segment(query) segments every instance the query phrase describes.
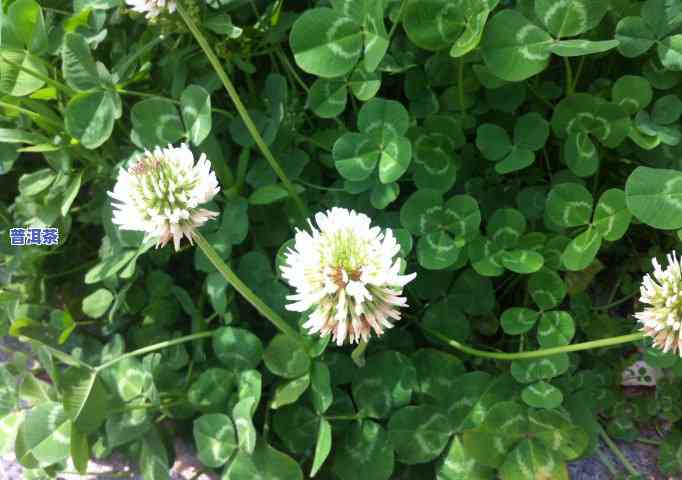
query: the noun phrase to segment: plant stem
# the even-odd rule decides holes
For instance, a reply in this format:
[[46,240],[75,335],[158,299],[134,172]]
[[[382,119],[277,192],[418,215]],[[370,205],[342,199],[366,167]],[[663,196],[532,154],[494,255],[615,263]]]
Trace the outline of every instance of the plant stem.
[[345,415],[331,416],[327,416],[323,417],[327,420],[332,421],[352,421],[357,420],[363,418],[358,414],[354,414],[356,415]]
[[639,437],[636,441],[640,443],[642,443],[657,446],[661,446],[662,442],[657,440],[643,437]]
[[[163,99],[171,102],[177,105],[181,105],[181,102],[172,98],[167,97],[159,95],[143,92],[133,91],[125,89],[117,88],[116,90],[119,94],[123,95],[134,96],[144,98],[152,98]],[[221,114],[231,119],[235,116],[230,112],[226,110],[214,107],[212,107],[211,111]]]
[[615,443],[609,437],[600,424],[599,426],[599,433],[602,439],[613,453],[619,460],[623,465],[629,474],[637,476],[641,474],[636,469],[625,456]]
[[464,62],[463,57],[460,57],[458,65],[458,78],[457,82],[458,84],[458,93],[460,105],[459,106],[463,114],[465,112],[464,99]]
[[191,341],[197,340],[210,337],[216,332],[213,330],[193,334],[166,341],[161,342],[145,347],[123,354],[94,368],[97,373],[124,359],[141,355]]
[[609,471],[612,476],[613,477],[617,476],[617,471],[615,467],[606,454],[603,453],[600,449],[596,449],[596,452],[600,460],[606,467]]
[[565,67],[565,71],[566,95],[570,95],[574,92],[573,82],[572,78],[573,78],[571,65],[569,60],[567,57],[563,57]]
[[235,106],[247,129],[264,156],[281,181],[296,204],[303,219],[309,217],[308,211],[306,206],[265,142],[253,121],[250,115],[243,104],[239,95],[215,53],[209,44],[206,38],[192,19],[188,14],[181,2],[177,2],[177,10],[203,51],[222,82],[228,94]]
[[33,119],[34,121],[38,119],[46,123],[59,130],[62,130],[62,125],[47,117],[36,112],[31,111],[15,105],[0,101],[0,107],[11,109],[24,114]]
[[556,355],[561,353],[579,351],[597,348],[601,348],[641,340],[646,335],[642,332],[640,332],[614,337],[562,346],[515,353],[498,353],[485,351],[476,349],[463,344],[427,327],[420,325],[421,329],[431,335],[446,343],[453,348],[468,354],[479,357],[501,360],[511,360],[546,357]]
[[54,80],[45,75],[42,74],[6,58],[5,56],[0,55],[0,57],[3,61],[19,70],[45,82],[45,83],[66,94],[73,97],[77,92],[73,89],[67,85],[56,80]]
[[157,45],[166,40],[166,35],[158,35],[148,43],[144,45],[135,52],[126,58],[124,62],[115,69],[115,71],[119,76],[123,76],[127,69],[141,56],[152,49]]
[[291,75],[295,82],[299,84],[308,95],[310,90],[303,80],[300,77],[289,61],[286,55],[279,46],[275,51],[276,56],[280,59],[285,68]]
[[586,56],[582,56],[580,59],[573,81],[573,84],[572,91],[575,92],[578,83],[585,61]]
[[404,9],[407,3],[407,0],[402,0],[400,8],[395,22],[392,26],[389,32],[388,36],[389,40],[391,39],[396,30],[398,25],[401,23],[404,11]]
[[609,303],[605,305],[597,306],[592,307],[592,310],[607,310],[614,307],[622,304],[630,300],[634,297],[639,293],[636,289],[634,292],[616,301]]
[[290,337],[306,350],[307,346],[300,334],[275,312],[269,307],[244,283],[239,278],[220,257],[218,254],[202,235],[198,231],[194,231],[193,236],[198,246],[227,282],[262,315],[268,319],[276,327],[283,333]]

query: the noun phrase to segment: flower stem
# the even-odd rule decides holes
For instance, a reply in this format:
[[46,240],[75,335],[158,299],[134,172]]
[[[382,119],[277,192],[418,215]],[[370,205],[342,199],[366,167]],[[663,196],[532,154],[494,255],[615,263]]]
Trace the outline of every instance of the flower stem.
[[573,94],[573,88],[574,90],[573,81],[573,77],[571,65],[569,60],[567,57],[563,57],[565,67],[565,71],[566,95],[569,95]]
[[613,464],[606,454],[601,451],[600,449],[596,449],[596,452],[600,460],[606,467],[609,471],[612,476],[612,477],[616,477],[618,472]]
[[408,3],[407,0],[402,0],[395,22],[392,26],[389,32],[388,36],[389,40],[392,38],[396,30],[398,25],[402,22],[403,12],[404,14],[404,9],[407,3]]
[[283,333],[289,336],[302,346],[307,351],[307,346],[300,334],[282,318],[262,301],[246,284],[242,282],[239,278],[221,258],[200,232],[194,231],[193,236],[198,246],[227,282],[262,315],[268,319],[276,327]]
[[559,347],[546,348],[537,350],[513,353],[502,353],[490,352],[476,349],[463,344],[427,327],[420,325],[420,329],[446,343],[453,348],[468,354],[479,357],[501,360],[511,360],[546,357],[556,355],[562,353],[601,348],[615,345],[637,341],[644,338],[645,334],[640,332],[597,340],[567,345]]
[[210,331],[206,331],[193,334],[166,341],[161,342],[135,350],[121,355],[94,368],[95,372],[99,372],[124,359],[141,355],[173,346],[184,343],[209,337],[215,334],[215,330]]
[[657,446],[659,446],[663,443],[659,440],[657,440],[649,438],[644,437],[640,437],[636,440],[636,442]]
[[640,476],[640,473],[636,469],[625,456],[615,443],[611,439],[604,430],[600,424],[599,426],[599,433],[602,439],[606,444],[612,452],[619,460],[623,465],[630,475]]
[[206,38],[193,20],[188,14],[181,2],[177,2],[177,9],[178,12],[200,46],[217,74],[236,108],[250,134],[266,159],[281,181],[296,204],[303,218],[307,218],[309,214],[306,206],[265,142],[253,121],[250,115],[243,104],[239,95],[215,53],[209,44]]

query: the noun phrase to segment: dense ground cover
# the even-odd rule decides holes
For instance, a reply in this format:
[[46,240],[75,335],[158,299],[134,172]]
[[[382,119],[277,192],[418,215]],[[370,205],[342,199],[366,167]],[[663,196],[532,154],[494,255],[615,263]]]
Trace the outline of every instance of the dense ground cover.
[[[682,232],[682,86],[682,2],[675,0],[334,0],[323,1],[172,0],[12,0],[0,8],[0,260],[0,333],[28,340],[40,367],[26,372],[21,354],[0,369],[0,453],[14,451],[28,478],[54,478],[70,458],[84,472],[89,458],[122,451],[148,479],[168,478],[174,436],[194,443],[201,463],[227,480],[325,478],[362,479],[568,479],[566,462],[592,455],[600,438],[619,452],[612,439],[637,440],[641,425],[673,424],[660,441],[659,469],[670,476],[682,473],[680,314],[682,275],[676,255]],[[640,358],[666,372],[649,394],[629,398],[621,390],[622,372]],[[631,479],[637,470],[625,461]]]

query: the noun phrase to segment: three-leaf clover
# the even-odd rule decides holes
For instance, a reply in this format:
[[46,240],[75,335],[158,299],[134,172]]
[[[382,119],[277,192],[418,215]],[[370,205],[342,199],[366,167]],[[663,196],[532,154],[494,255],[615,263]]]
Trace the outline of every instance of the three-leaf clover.
[[477,235],[481,219],[478,203],[474,198],[468,195],[455,195],[444,203],[441,192],[430,189],[421,189],[410,196],[403,206],[400,213],[401,223],[411,233],[420,237],[417,244],[417,257],[420,265],[428,269],[444,269],[454,264],[458,259],[466,242]]

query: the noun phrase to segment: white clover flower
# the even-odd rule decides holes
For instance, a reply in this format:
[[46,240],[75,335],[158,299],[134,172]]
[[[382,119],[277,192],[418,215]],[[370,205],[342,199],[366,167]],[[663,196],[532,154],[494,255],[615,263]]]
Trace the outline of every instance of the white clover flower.
[[330,334],[337,345],[342,345],[347,338],[351,344],[369,340],[372,330],[378,337],[402,317],[398,308],[407,306],[406,298],[401,296],[402,287],[414,279],[417,274],[399,275],[400,261],[394,258],[401,249],[390,228],[383,233],[379,227],[371,227],[371,219],[366,215],[342,208],[333,209],[315,214],[316,227],[309,221],[312,232],[298,230],[295,237],[295,245],[287,251],[285,264],[281,268],[283,276],[296,290],[296,294],[286,297],[294,302],[286,306],[288,310],[299,312],[312,311],[303,326],[312,334],[319,333],[323,336]]
[[665,271],[654,257],[652,261],[654,268],[653,276],[647,273],[642,281],[640,302],[651,305],[640,312],[634,315],[642,325],[642,329],[646,335],[652,337],[654,346],[661,348],[665,352],[682,353],[682,340],[680,336],[680,329],[682,325],[682,273],[680,261],[674,251],[667,255],[668,265]]
[[160,15],[163,11],[167,9],[169,13],[173,13],[176,9],[176,2],[173,0],[126,0],[126,3],[130,6],[133,11],[144,14],[147,19],[150,20],[155,18]]
[[192,232],[207,221],[216,217],[218,213],[198,207],[212,199],[219,191],[217,179],[206,156],[202,154],[195,165],[193,153],[185,143],[176,148],[171,145],[165,148],[156,147],[153,152],[145,151],[135,164],[127,169],[121,169],[113,192],[107,192],[117,203],[112,202],[113,212],[113,222],[123,230],[145,231],[148,237],[159,237],[157,246],[164,246],[172,238],[177,251],[183,236],[187,237],[192,244]]

